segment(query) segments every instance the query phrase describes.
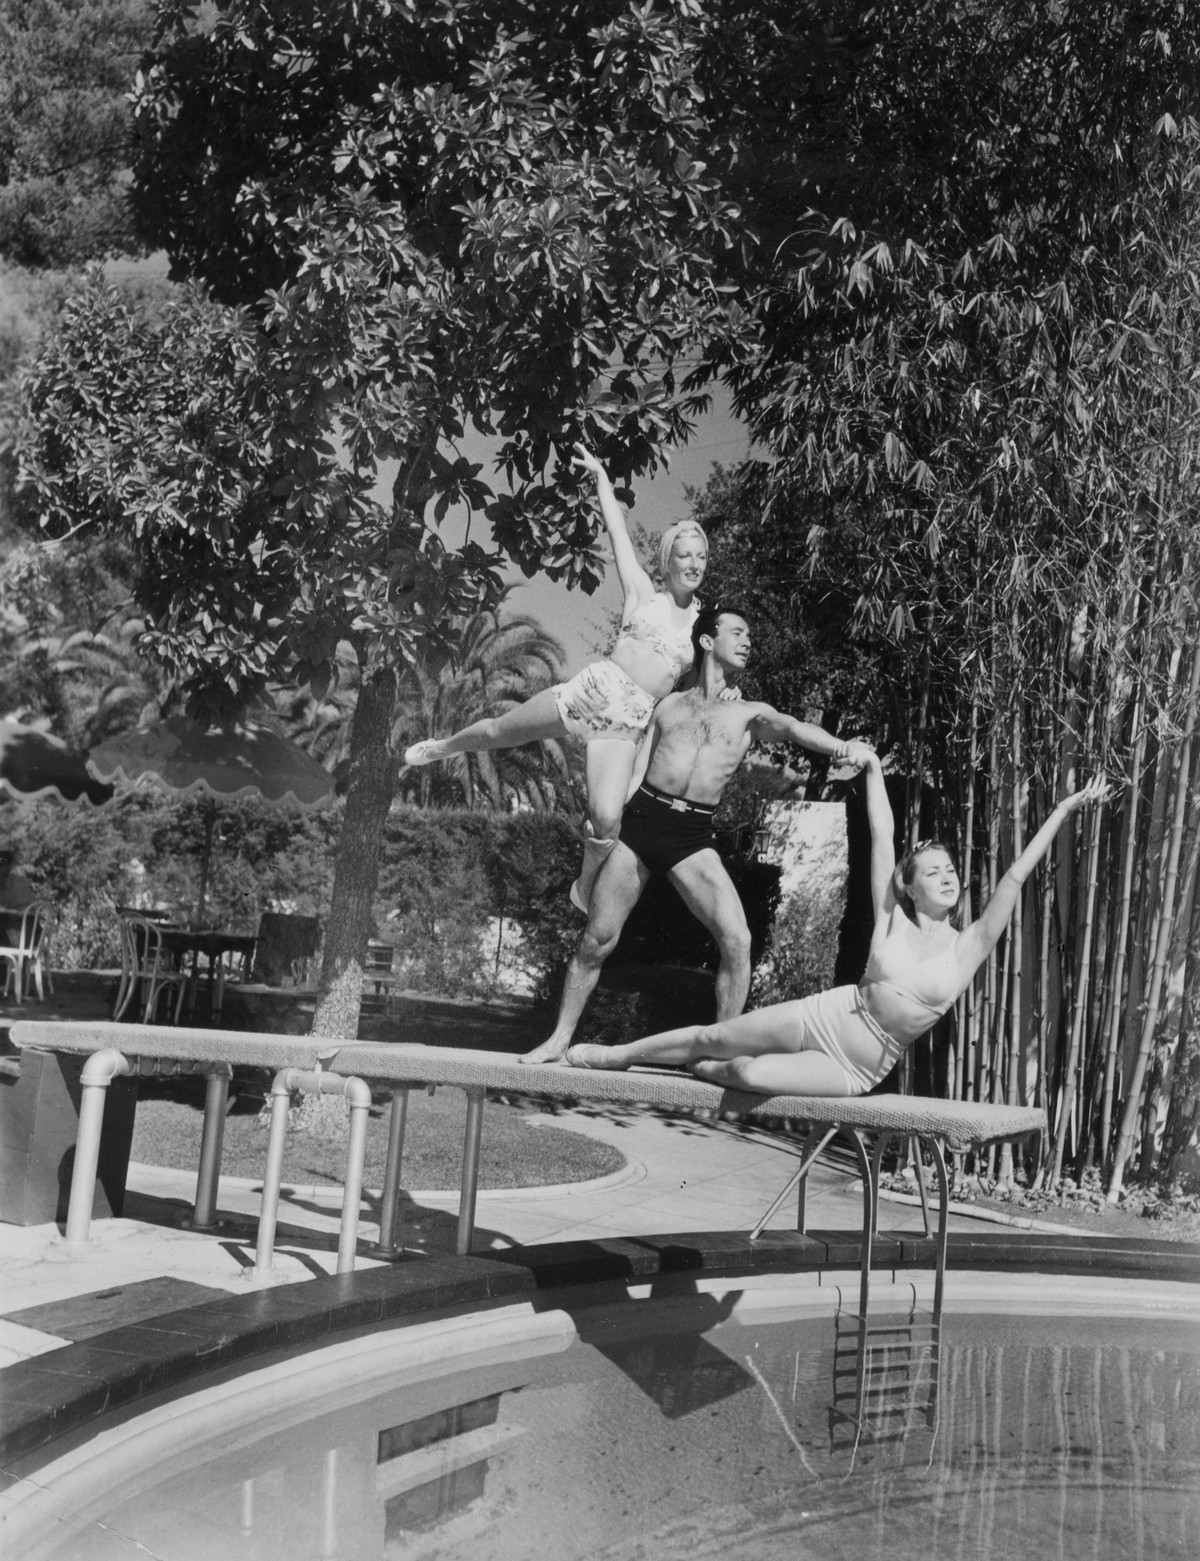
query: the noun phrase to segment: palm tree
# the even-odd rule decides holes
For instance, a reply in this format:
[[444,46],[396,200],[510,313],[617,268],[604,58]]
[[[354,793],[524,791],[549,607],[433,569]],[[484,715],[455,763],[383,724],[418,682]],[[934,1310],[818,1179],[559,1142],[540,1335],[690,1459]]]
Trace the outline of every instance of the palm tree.
[[136,654],[136,638],[145,626],[122,577],[122,560],[104,556],[104,550],[90,561],[53,546],[16,542],[0,570],[0,711],[11,716],[49,718],[57,734],[85,748],[133,723],[158,692],[152,671]]
[[[559,679],[563,651],[560,643],[527,614],[503,618],[504,596],[496,607],[474,615],[463,624],[460,653],[450,668],[419,666],[406,669],[401,682],[398,715],[392,731],[393,750],[399,751],[418,738],[454,730],[489,714],[501,714]],[[396,796],[425,806],[500,809],[518,804],[549,809],[576,800],[572,767],[562,746],[553,741],[500,752],[463,755],[422,771],[402,772]],[[274,707],[285,723],[290,737],[336,774],[348,757],[350,727],[358,689],[358,665],[348,645],[336,654],[333,681],[319,697],[309,689],[275,689]]]
[[[435,674],[417,667],[402,690],[403,711],[396,725],[405,745],[423,737],[453,731],[489,715],[501,715],[557,681],[561,673],[562,647],[536,620],[524,614],[502,619],[503,598],[496,608],[475,614],[464,626],[460,654],[451,670]],[[512,749],[458,755],[436,766],[403,772],[398,794],[427,806],[500,809],[517,803],[551,809],[573,793],[570,762],[562,745],[554,740]]]

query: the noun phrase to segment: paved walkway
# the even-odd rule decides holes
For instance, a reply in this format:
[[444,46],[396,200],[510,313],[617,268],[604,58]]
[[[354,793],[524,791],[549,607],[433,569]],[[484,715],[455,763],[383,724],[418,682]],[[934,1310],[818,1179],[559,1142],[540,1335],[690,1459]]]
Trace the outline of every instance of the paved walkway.
[[[626,1156],[627,1166],[610,1176],[580,1185],[480,1192],[477,1205],[476,1249],[641,1234],[750,1229],[780,1190],[797,1164],[795,1146],[780,1147],[759,1133],[621,1108],[600,1113],[593,1107],[541,1119],[614,1144]],[[133,1287],[161,1280],[240,1292],[251,1284],[260,1182],[226,1177],[221,1181],[217,1232],[195,1233],[184,1225],[195,1190],[195,1174],[132,1165],[125,1218],[95,1220],[87,1249],[67,1249],[56,1226],[0,1227],[0,1368],[62,1344],[62,1336],[12,1320],[12,1314],[77,1298],[76,1317],[82,1309],[129,1321]],[[275,1283],[299,1282],[335,1270],[341,1189],[288,1187],[280,1206]],[[454,1251],[458,1192],[410,1192],[402,1209],[398,1237],[411,1255]],[[858,1230],[862,1224],[861,1186],[853,1170],[819,1164],[809,1181],[808,1224],[814,1230]],[[891,1231],[921,1230],[921,1210],[915,1201],[881,1203],[880,1228]],[[367,1192],[361,1209],[360,1252],[378,1233],[379,1195]],[[772,1228],[794,1228],[795,1204],[790,1198],[772,1222]],[[978,1228],[979,1219],[951,1213],[951,1229]],[[1012,1224],[1043,1231],[1059,1229],[1045,1220],[1011,1220]]]

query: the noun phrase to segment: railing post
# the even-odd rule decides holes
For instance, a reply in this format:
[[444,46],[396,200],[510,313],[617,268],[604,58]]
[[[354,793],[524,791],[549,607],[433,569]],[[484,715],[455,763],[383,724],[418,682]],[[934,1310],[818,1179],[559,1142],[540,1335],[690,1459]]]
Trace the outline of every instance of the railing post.
[[378,1242],[372,1250],[372,1256],[388,1259],[398,1256],[401,1250],[396,1241],[399,1198],[399,1185],[406,1132],[409,1089],[401,1086],[393,1091],[389,1124],[389,1134],[381,1202]]
[[297,1069],[284,1069],[276,1074],[271,1086],[271,1113],[266,1165],[263,1184],[253,1277],[266,1279],[272,1271],[274,1244],[291,1094]]
[[78,1129],[64,1238],[67,1244],[85,1245],[89,1237],[107,1089],[113,1077],[132,1073],[133,1065],[115,1048],[105,1048],[87,1057],[80,1075],[81,1093]]
[[487,1092],[480,1087],[466,1090],[467,1104],[456,1250],[457,1255],[469,1255],[473,1240],[481,1141],[483,1110]]
[[233,1074],[233,1067],[227,1063],[214,1063],[207,1068],[205,1106],[195,1200],[193,1209],[192,1228],[198,1231],[211,1230],[216,1224],[216,1206],[229,1087]]

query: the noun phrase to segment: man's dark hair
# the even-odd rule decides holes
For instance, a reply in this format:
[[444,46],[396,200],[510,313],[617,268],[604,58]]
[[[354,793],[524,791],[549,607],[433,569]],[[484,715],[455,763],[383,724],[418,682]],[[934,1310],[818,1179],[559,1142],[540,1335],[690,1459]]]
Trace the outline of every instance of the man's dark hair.
[[699,639],[704,635],[711,636],[715,634],[721,617],[727,615],[735,615],[747,621],[745,613],[738,604],[720,602],[712,606],[705,607],[700,610],[694,623],[691,636],[694,654],[693,663],[694,669],[699,673],[704,652]]

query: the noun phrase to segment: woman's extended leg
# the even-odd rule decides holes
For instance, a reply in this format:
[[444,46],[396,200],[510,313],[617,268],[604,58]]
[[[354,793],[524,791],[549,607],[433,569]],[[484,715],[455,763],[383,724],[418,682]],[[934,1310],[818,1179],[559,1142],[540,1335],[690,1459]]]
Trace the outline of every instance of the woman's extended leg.
[[595,879],[616,843],[637,752],[637,744],[628,738],[593,738],[586,743],[585,758],[590,833],[585,840],[583,863],[579,878],[571,885],[571,899],[578,909],[587,912]]
[[516,747],[533,741],[566,735],[554,691],[548,688],[501,716],[481,720],[444,739],[427,739],[408,748],[403,756],[406,765],[424,765],[467,752],[477,752]]
[[838,1097],[862,1094],[861,1088],[833,1058],[818,1050],[806,1050],[802,1052],[701,1060],[692,1065],[691,1070],[698,1078],[726,1087],[771,1095]]
[[582,1045],[569,1050],[568,1061],[576,1065],[598,1068],[623,1069],[639,1064],[649,1066],[686,1066],[704,1059],[728,1060],[794,1050],[794,1013],[799,1003],[785,1002],[744,1013],[731,1019],[705,1025],[692,1025],[656,1034],[621,1045]]

